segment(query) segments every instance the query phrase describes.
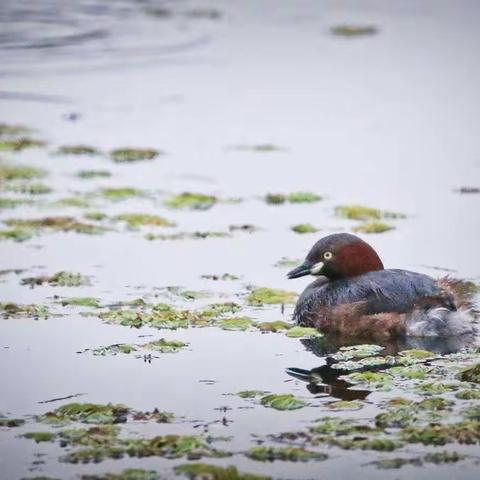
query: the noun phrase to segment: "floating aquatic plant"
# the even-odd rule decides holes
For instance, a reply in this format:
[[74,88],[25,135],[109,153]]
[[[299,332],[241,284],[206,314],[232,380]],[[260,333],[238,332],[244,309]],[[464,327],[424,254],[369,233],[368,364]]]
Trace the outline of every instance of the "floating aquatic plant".
[[324,335],[314,328],[308,327],[295,326],[287,330],[286,335],[287,336],[291,338],[319,337]]
[[65,145],[61,146],[57,149],[56,154],[61,155],[75,155],[94,156],[102,154],[97,148],[87,145],[79,144],[74,145]]
[[357,233],[364,233],[368,234],[375,233],[383,233],[395,229],[395,227],[387,224],[381,221],[376,220],[372,220],[361,224],[353,228],[353,231]]
[[378,33],[378,28],[374,26],[370,25],[338,25],[331,28],[330,30],[333,35],[338,36],[349,38],[361,37],[374,35]]
[[76,176],[79,178],[84,179],[105,178],[111,177],[112,173],[107,170],[82,170],[78,172],[77,172]]
[[309,450],[299,447],[272,447],[260,446],[258,447],[253,447],[246,452],[246,456],[253,460],[265,462],[271,462],[277,460],[284,461],[303,462],[313,460],[325,460],[329,457],[326,454]]
[[358,220],[379,220],[383,218],[399,219],[406,218],[404,214],[396,212],[388,211],[383,211],[379,209],[374,208],[361,205],[354,205],[340,205],[335,208],[335,214],[340,217],[349,219]]
[[180,465],[175,467],[175,472],[180,475],[184,475],[191,480],[207,479],[210,480],[271,480],[271,477],[267,476],[245,473],[239,472],[235,466],[222,467],[217,465],[212,465],[200,463],[191,463]]
[[30,180],[35,179],[42,178],[46,176],[46,171],[42,169],[36,167],[23,165],[14,165],[6,162],[0,161],[0,181],[23,180]]
[[218,201],[215,196],[198,193],[186,192],[174,196],[167,200],[165,203],[168,207],[178,209],[206,210],[212,207]]
[[296,233],[302,234],[313,233],[318,232],[318,228],[311,224],[307,223],[305,224],[298,224],[291,227],[291,230],[295,232]]
[[261,398],[261,404],[267,407],[282,411],[299,409],[304,407],[307,403],[303,400],[299,399],[292,394],[271,394],[265,396]]
[[73,297],[69,298],[65,298],[60,301],[63,306],[77,306],[97,308],[100,307],[99,299],[91,297]]
[[79,273],[74,273],[65,271],[61,271],[49,276],[45,276],[31,277],[25,278],[21,280],[22,285],[31,285],[29,286],[42,285],[45,283],[47,283],[52,286],[71,287],[77,287],[87,285],[91,284],[90,283],[89,277],[83,275]]
[[297,297],[296,293],[283,290],[279,289],[274,289],[265,287],[253,288],[247,298],[247,302],[251,305],[259,306],[267,304],[291,304],[295,303]]
[[164,153],[155,149],[135,148],[120,148],[111,151],[110,156],[113,161],[117,163],[127,163],[136,162],[144,160],[151,160]]
[[73,217],[67,216],[52,216],[50,217],[27,219],[17,219],[15,218],[4,220],[4,223],[8,226],[20,229],[31,230],[35,232],[50,231],[55,231],[72,232],[86,234],[99,234],[104,232],[108,229],[99,226],[79,221]]
[[148,214],[130,213],[124,213],[126,214],[117,215],[113,220],[124,222],[131,228],[137,228],[143,226],[151,226],[170,227],[175,226],[175,223],[157,215]]
[[251,319],[246,317],[232,317],[234,318],[229,318],[221,320],[217,323],[219,327],[224,330],[237,331],[244,331],[251,327],[253,323]]

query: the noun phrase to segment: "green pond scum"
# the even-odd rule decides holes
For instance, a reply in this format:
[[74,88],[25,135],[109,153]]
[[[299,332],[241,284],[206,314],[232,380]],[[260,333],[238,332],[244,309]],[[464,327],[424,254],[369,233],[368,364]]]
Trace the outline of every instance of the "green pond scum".
[[165,202],[166,206],[175,209],[208,210],[219,201],[215,196],[198,193],[188,192],[184,192],[170,198]]
[[114,162],[119,163],[129,163],[141,161],[146,160],[150,160],[154,159],[160,155],[164,155],[164,152],[157,150],[153,149],[141,148],[118,148],[110,151],[110,157]]
[[59,147],[55,153],[59,155],[72,155],[77,156],[75,155],[81,156],[79,155],[88,156],[94,156],[101,155],[102,152],[93,146],[82,144],[71,145],[64,145]]

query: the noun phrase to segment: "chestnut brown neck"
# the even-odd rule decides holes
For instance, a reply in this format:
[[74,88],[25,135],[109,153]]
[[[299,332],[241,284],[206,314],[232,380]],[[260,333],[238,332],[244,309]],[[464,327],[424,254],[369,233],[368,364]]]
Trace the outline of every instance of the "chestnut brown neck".
[[337,253],[335,263],[336,277],[337,279],[354,277],[371,271],[383,270],[384,268],[383,264],[378,255],[372,247],[365,242],[360,241],[354,243],[348,244],[340,248]]

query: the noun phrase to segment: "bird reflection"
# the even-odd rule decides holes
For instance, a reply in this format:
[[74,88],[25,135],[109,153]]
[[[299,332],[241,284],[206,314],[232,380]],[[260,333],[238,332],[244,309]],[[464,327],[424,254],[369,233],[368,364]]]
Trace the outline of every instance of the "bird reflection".
[[[286,369],[287,374],[297,379],[307,383],[306,387],[309,392],[315,395],[323,394],[343,400],[365,400],[372,391],[365,389],[358,389],[339,377],[355,372],[387,370],[395,365],[387,364],[375,366],[367,366],[352,370],[334,368],[338,361],[330,356],[338,352],[339,347],[357,345],[368,342],[364,339],[344,338],[337,336],[326,336],[300,340],[304,347],[315,355],[324,359],[324,364],[309,370],[294,367]],[[412,349],[421,349],[443,355],[457,352],[465,347],[475,345],[478,341],[478,337],[468,335],[448,338],[430,337],[411,337],[380,343],[384,348],[381,355],[394,355],[403,350]]]

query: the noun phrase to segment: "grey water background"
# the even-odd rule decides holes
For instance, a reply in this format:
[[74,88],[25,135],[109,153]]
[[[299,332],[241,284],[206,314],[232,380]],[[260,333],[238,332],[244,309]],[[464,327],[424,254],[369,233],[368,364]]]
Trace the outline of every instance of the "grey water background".
[[[479,196],[455,193],[460,186],[480,186],[480,61],[480,4],[475,1],[208,1],[0,1],[0,118],[5,121],[35,126],[51,144],[85,143],[108,149],[126,145],[154,147],[169,153],[155,162],[128,168],[107,166],[115,175],[101,183],[180,192],[186,190],[248,199],[240,205],[220,205],[208,212],[176,212],[175,220],[193,230],[217,230],[233,223],[250,223],[263,227],[258,234],[197,242],[147,242],[140,238],[111,234],[99,238],[63,234],[41,237],[28,244],[1,243],[1,269],[24,268],[34,274],[66,269],[92,275],[96,281],[80,293],[115,300],[137,296],[166,285],[182,285],[192,289],[206,288],[199,275],[226,271],[241,276],[246,283],[301,291],[308,280],[287,281],[282,270],[272,266],[283,256],[301,258],[318,236],[292,234],[288,226],[309,221],[328,233],[351,225],[332,216],[332,206],[342,203],[360,203],[409,214],[393,232],[368,237],[388,267],[409,268],[436,276],[452,270],[456,276],[479,280]],[[322,362],[299,343],[283,336],[225,332],[214,329],[192,329],[164,335],[192,342],[192,350],[147,365],[127,358],[97,358],[75,353],[90,346],[136,340],[138,332],[75,316],[38,321],[0,322],[0,411],[18,415],[42,413],[48,408],[38,401],[74,393],[83,393],[82,401],[121,402],[141,410],[159,406],[202,424],[222,420],[223,393],[250,388],[306,394],[305,387],[286,376],[285,367],[311,368]],[[259,408],[227,412],[231,425],[212,424],[214,434],[233,435],[233,448],[243,449],[252,435],[297,428],[313,418],[309,409],[287,414]],[[374,479],[387,474],[366,466],[363,452],[349,461],[262,466],[241,457],[234,462],[239,468],[296,478],[349,478],[360,471]],[[7,480],[27,475],[33,451],[45,450],[53,461],[56,455],[13,435],[0,437],[0,471]],[[57,158],[26,151],[21,160],[50,169],[53,185],[65,191],[88,190],[71,179],[72,165]],[[328,198],[324,203],[273,208],[254,200],[267,192],[315,190]],[[30,290],[13,278],[1,285],[2,300],[36,303],[66,292],[48,287]],[[353,39],[333,36],[329,29],[338,24],[375,25],[378,34]],[[52,463],[46,473],[72,479],[80,467]],[[261,153],[231,149],[236,145],[266,144],[280,145],[284,150]],[[450,478],[449,468],[421,470],[422,478]],[[148,458],[140,465],[162,469],[168,461]],[[157,213],[158,207],[140,200],[136,210]],[[113,460],[101,463],[100,471],[119,468]],[[395,478],[408,478],[412,470],[408,467],[394,473]],[[267,314],[267,319],[289,318],[278,310]],[[235,284],[218,287],[235,294]],[[97,471],[99,466],[81,466],[82,471]],[[92,158],[82,168],[99,167]],[[477,478],[472,470],[461,478]],[[172,427],[183,433],[185,424]],[[20,215],[31,216],[28,206]],[[66,120],[74,112],[79,120]]]

